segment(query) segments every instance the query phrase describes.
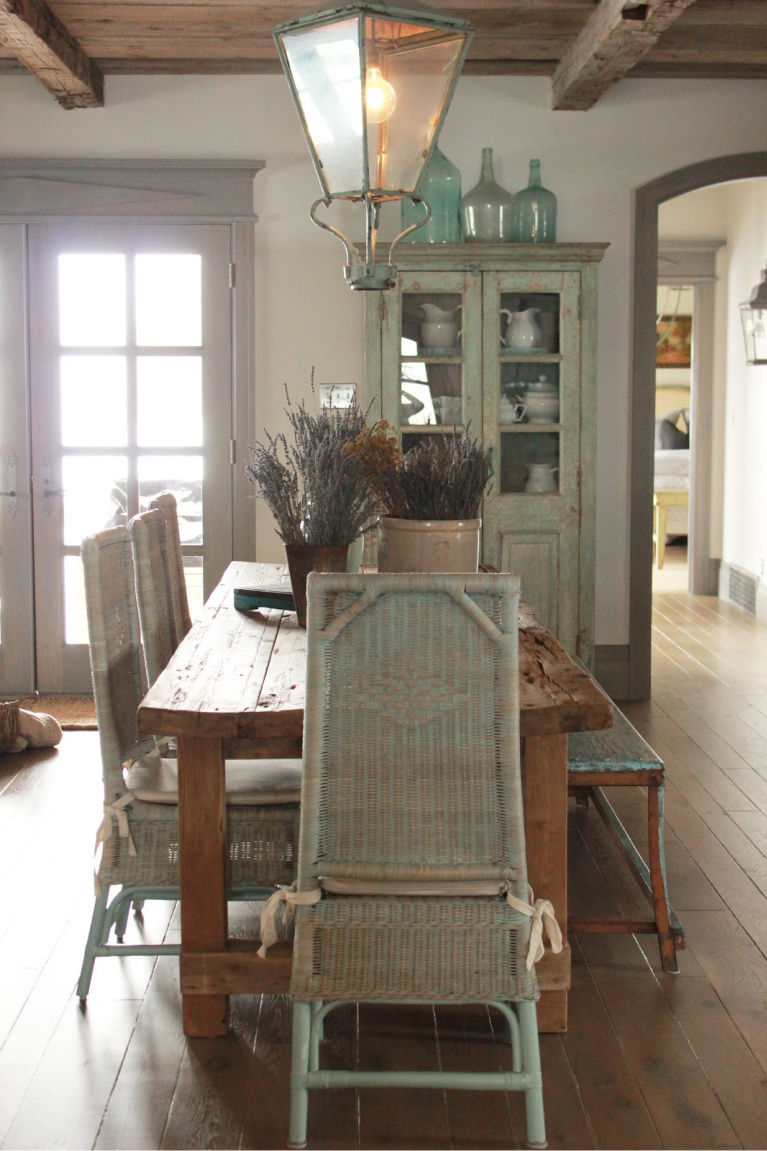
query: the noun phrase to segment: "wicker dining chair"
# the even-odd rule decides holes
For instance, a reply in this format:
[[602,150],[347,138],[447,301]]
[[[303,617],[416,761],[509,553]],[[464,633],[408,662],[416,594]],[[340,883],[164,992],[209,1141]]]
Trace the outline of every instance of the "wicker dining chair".
[[192,623],[188,601],[179,528],[177,500],[171,492],[162,492],[151,500],[150,509],[159,509],[165,519],[170,583],[173,611],[173,621],[175,630],[174,645],[178,645],[191,628]]
[[[101,750],[104,796],[103,819],[97,835],[96,899],[77,990],[80,1000],[86,999],[95,960],[98,956],[179,954],[175,944],[122,945],[130,905],[150,899],[175,900],[179,898],[178,761],[161,758],[155,738],[137,732],[137,709],[148,686],[140,642],[130,535],[125,527],[116,527],[86,538],[82,545],[91,668]],[[237,760],[226,763],[229,899],[264,899],[278,883],[291,883],[296,876],[301,762],[263,760]],[[113,927],[119,943],[108,942]],[[121,888],[109,902],[110,888]]]
[[[524,1091],[529,1147],[546,1146],[535,1000],[539,995],[533,962],[542,955],[542,915],[553,939],[557,931],[550,903],[529,904],[520,774],[518,678],[518,577],[511,575],[313,575],[309,576],[308,653],[299,862],[296,889],[279,894],[296,918],[292,968],[293,1028],[290,1147],[306,1144],[308,1092],[322,1088],[381,1086]],[[513,1050],[511,1071],[481,1072],[320,1070],[319,1047],[325,1015],[342,1002],[488,1003],[502,1013]]]
[[139,618],[148,681],[151,686],[166,666],[178,645],[176,624],[174,616],[174,597],[172,592],[166,522],[161,509],[154,508],[134,516],[128,524],[132,547]]

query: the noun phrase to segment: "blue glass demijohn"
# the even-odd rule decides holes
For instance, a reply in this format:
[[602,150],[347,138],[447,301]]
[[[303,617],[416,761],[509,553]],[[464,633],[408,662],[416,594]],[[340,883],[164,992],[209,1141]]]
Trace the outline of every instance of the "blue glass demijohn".
[[[419,194],[431,206],[432,214],[428,222],[405,238],[402,242],[421,242],[436,243],[457,242],[461,240],[460,208],[461,198],[461,177],[459,169],[435,146],[419,189]],[[414,205],[411,200],[406,199],[401,201],[401,226],[403,230],[422,218],[424,210],[421,205]]]
[[557,198],[555,194],[541,185],[540,160],[534,158],[530,163],[529,182],[526,188],[517,193],[514,205],[512,238],[514,242],[553,243],[556,239]]

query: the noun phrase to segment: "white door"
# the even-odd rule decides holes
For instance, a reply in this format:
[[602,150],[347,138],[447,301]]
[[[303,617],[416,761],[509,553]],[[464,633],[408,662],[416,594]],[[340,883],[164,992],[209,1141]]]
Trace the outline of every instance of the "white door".
[[36,683],[42,692],[87,692],[90,683],[80,546],[83,537],[110,525],[124,524],[162,489],[177,494],[190,604],[194,614],[232,557],[232,320],[229,282],[230,230],[227,225],[79,225],[37,224],[29,226],[29,361],[32,461]]

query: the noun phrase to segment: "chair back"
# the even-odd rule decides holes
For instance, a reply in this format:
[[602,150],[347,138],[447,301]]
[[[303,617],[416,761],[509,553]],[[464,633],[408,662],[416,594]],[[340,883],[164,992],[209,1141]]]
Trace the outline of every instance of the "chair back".
[[192,624],[188,601],[179,528],[177,502],[175,496],[170,492],[164,492],[157,495],[150,503],[150,509],[159,509],[165,520],[171,595],[173,604],[174,650],[191,628]]
[[148,682],[152,685],[169,661],[177,646],[165,519],[160,509],[151,509],[132,518],[128,525],[132,546],[139,614]]
[[308,890],[330,880],[402,883],[508,881],[509,891],[528,899],[520,768],[518,669],[519,579],[514,575],[345,575],[312,573],[309,578],[308,652],[299,890]]
[[130,536],[126,527],[114,527],[83,539],[81,550],[84,572],[91,672],[101,747],[106,802],[111,803],[126,791],[121,768],[126,761],[146,754],[155,747],[154,738],[140,735],[137,728],[137,708],[147,689],[146,674],[140,640],[139,620],[135,595],[134,569]]

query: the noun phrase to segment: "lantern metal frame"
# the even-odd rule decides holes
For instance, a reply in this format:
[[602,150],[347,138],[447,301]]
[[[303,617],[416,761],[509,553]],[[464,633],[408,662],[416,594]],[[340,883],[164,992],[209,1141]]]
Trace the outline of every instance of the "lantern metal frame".
[[[309,148],[313,165],[323,193],[312,205],[309,216],[317,226],[332,233],[343,243],[346,253],[345,277],[351,288],[358,290],[385,290],[394,287],[397,269],[391,261],[395,249],[405,237],[424,225],[431,218],[431,206],[417,193],[453,97],[473,33],[473,26],[464,19],[445,15],[413,0],[402,6],[389,4],[382,0],[350,0],[346,4],[332,1],[328,5],[285,21],[273,30],[273,36]],[[367,61],[365,18],[408,22],[465,37],[443,98],[441,108],[427,147],[423,150],[421,169],[413,189],[370,187],[366,163],[362,166],[359,190],[331,192],[309,128],[282,39],[286,35],[330,25],[353,17],[359,20],[360,77],[366,77]],[[390,244],[388,252],[389,263],[379,264],[375,259],[381,204],[404,199],[424,206],[423,218],[403,230]],[[356,245],[340,229],[321,219],[316,214],[321,205],[329,208],[335,199],[365,204],[365,250],[363,259]],[[360,155],[368,156],[367,118],[363,115]]]
[[767,267],[762,270],[760,281],[754,288],[748,300],[740,305],[741,319],[746,350],[746,359],[748,364],[755,365],[767,365],[767,354],[759,357],[757,349],[755,326],[755,312],[762,312],[761,325],[762,330],[765,334],[760,337],[760,342],[767,345]]

